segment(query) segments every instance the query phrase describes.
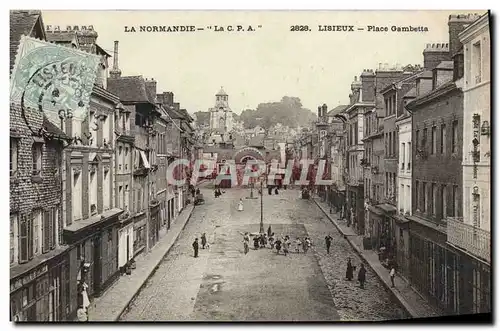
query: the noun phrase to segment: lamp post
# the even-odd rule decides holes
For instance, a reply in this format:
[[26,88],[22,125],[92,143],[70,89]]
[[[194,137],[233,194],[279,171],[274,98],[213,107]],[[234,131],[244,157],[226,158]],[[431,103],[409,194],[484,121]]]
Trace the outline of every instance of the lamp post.
[[260,233],[264,233],[263,215],[263,180],[261,180],[261,188],[260,192],[261,200],[261,209],[260,226]]

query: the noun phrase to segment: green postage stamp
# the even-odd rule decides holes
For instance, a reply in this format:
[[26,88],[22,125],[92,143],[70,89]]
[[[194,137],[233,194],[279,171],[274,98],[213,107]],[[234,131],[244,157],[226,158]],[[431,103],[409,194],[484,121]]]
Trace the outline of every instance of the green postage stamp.
[[11,75],[10,88],[10,102],[17,104],[23,103],[25,108],[33,108],[45,112],[49,118],[53,119],[58,116],[69,117],[84,119],[86,115],[92,90],[96,77],[97,67],[100,61],[99,56],[67,47],[57,45],[29,37],[22,36],[18,50],[14,67]]

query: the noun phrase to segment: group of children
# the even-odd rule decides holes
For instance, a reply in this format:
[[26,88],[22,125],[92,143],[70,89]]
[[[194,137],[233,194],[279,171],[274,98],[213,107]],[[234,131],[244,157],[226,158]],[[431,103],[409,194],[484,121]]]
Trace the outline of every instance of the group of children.
[[[291,250],[292,241],[288,235],[276,238],[274,232],[269,235],[265,233],[259,234],[261,235],[254,236],[253,240],[254,248],[255,250],[268,247],[271,249],[276,249],[278,255],[282,250],[286,257]],[[295,244],[295,252],[299,254],[302,250],[306,254],[308,250],[312,245],[312,240],[308,237],[301,239],[297,237],[293,244]],[[244,236],[245,254],[248,253],[248,245],[250,240],[247,232]]]

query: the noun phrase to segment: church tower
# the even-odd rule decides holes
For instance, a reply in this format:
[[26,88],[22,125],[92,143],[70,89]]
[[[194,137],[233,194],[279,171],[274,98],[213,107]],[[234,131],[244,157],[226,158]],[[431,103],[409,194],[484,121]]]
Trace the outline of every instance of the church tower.
[[233,128],[233,115],[232,111],[229,106],[228,95],[221,86],[221,88],[215,96],[215,104],[213,108],[210,108],[210,128],[224,134],[231,132]]

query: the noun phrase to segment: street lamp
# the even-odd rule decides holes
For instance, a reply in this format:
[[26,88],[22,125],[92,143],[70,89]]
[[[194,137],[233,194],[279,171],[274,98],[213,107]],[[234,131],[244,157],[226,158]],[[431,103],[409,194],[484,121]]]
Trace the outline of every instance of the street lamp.
[[263,180],[261,180],[260,194],[261,198],[261,209],[260,226],[260,231],[259,231],[261,234],[264,233],[263,215]]

